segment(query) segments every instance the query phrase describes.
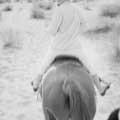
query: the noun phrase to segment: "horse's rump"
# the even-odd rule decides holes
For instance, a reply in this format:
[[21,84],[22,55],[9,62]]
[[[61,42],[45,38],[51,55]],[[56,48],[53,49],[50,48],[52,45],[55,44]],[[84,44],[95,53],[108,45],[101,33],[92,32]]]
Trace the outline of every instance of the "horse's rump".
[[[49,70],[44,78],[44,80],[42,86],[43,108],[51,111],[53,111],[49,113],[54,113],[54,117],[59,120],[68,120],[69,117],[71,117],[71,120],[80,120],[78,119],[85,120],[92,120],[94,116],[96,110],[95,93],[93,84],[90,76],[88,72],[84,69],[83,68],[81,63],[78,62],[80,61],[75,61],[72,59],[70,59],[67,57],[68,60],[64,59],[65,60],[61,59],[58,63],[58,61],[54,62],[53,65],[55,64],[56,69],[54,69],[50,71]],[[51,114],[48,120],[50,120]],[[48,114],[49,112],[46,114],[49,116]],[[59,65],[60,63],[60,67]]]

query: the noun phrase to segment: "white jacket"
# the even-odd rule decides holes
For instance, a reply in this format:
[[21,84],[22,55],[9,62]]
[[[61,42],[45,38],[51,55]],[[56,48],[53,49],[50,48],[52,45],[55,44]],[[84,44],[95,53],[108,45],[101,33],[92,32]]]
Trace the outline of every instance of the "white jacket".
[[56,8],[55,15],[52,16],[54,16],[50,26],[49,29],[49,34],[51,34],[53,36],[52,45],[51,45],[53,49],[68,50],[72,49],[76,49],[80,47],[79,44],[79,39],[77,39],[78,34],[79,36],[80,27],[82,20],[80,12],[77,7],[74,7],[76,6],[72,4],[74,3],[66,2],[64,3],[60,6]]

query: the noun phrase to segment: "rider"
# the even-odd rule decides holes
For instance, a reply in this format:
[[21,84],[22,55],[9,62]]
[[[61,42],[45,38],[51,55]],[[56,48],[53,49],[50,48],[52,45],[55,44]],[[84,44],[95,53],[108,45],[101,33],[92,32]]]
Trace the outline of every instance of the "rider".
[[[47,56],[46,56],[44,61],[42,65],[41,72],[40,70],[39,78],[34,81],[33,82],[33,87],[36,92],[38,88],[43,75],[52,62],[55,58],[56,56],[63,55],[69,55],[74,56],[78,58],[79,58],[79,60],[83,62],[83,64],[87,66],[88,70],[91,72],[89,69],[89,65],[84,61],[86,61],[83,54],[82,55],[82,50],[80,44],[80,37],[79,39],[80,28],[82,28],[82,22],[83,22],[81,14],[78,8],[72,3],[68,0],[55,0],[57,1],[57,5],[55,11],[54,9],[55,13],[53,16],[53,18],[49,27],[49,29],[47,29],[47,33],[48,35],[53,37],[51,40],[51,42],[50,46],[48,50]],[[95,81],[95,83],[101,95],[102,94],[105,92],[105,91],[107,87],[102,88],[99,81],[99,80],[95,73],[94,77],[95,76],[96,76]]]

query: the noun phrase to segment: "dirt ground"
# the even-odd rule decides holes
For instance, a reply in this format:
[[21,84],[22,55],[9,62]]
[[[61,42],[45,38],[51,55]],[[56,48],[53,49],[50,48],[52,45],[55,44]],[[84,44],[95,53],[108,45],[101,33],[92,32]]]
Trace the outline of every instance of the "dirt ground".
[[[49,39],[44,39],[44,34],[45,20],[35,20],[30,17],[31,11],[31,4],[25,3],[14,3],[13,6],[14,9],[10,12],[2,12],[0,22],[0,120],[44,120],[43,112],[42,111],[41,100],[37,101],[36,95],[33,91],[30,82],[36,77],[39,72],[42,61],[46,50],[49,43]],[[100,62],[101,66],[105,64],[108,58],[103,59],[99,59],[102,54],[101,48],[106,51],[106,44],[98,45],[102,42],[104,43],[108,37],[100,38],[101,42],[100,43],[96,42],[93,44],[100,46],[96,55],[96,56],[91,55],[90,61],[92,61],[94,56],[94,62],[96,58],[96,67],[98,65],[97,69],[99,74],[103,75],[105,80],[112,83],[111,88],[103,98],[97,93],[96,101],[97,103],[97,110],[95,120],[106,120],[113,109],[120,107],[120,78],[118,74],[120,75],[120,70],[119,72],[120,65],[118,61],[114,70],[117,70],[113,76],[108,74],[106,75],[101,73],[107,73],[108,67],[104,67],[99,68],[98,62]],[[15,47],[3,47],[6,41],[7,41],[11,38],[15,43]],[[98,47],[93,47],[93,49],[87,48],[85,53],[90,54],[87,51],[91,50],[92,51]],[[86,42],[86,47],[94,45],[88,41]],[[89,12],[85,12],[86,16],[90,16]],[[93,21],[90,27],[94,28]],[[89,24],[86,28],[89,30]],[[89,36],[87,33],[84,35]],[[111,50],[112,47],[108,48]],[[92,35],[91,38],[95,35]],[[5,5],[1,6],[1,8]],[[106,52],[106,54],[108,53],[110,52]]]

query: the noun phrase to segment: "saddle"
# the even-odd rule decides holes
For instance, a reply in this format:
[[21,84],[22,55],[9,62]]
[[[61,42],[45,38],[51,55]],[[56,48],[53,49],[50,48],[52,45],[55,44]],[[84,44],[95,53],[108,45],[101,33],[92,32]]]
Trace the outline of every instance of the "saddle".
[[56,57],[53,61],[49,67],[55,65],[62,64],[66,62],[71,62],[83,68],[89,73],[89,71],[86,67],[77,57],[69,55],[60,55]]
[[76,63],[82,66],[84,66],[82,62],[76,57],[67,55],[59,55],[61,56],[57,56],[53,61],[51,65],[58,64],[65,62],[70,62],[68,61]]

